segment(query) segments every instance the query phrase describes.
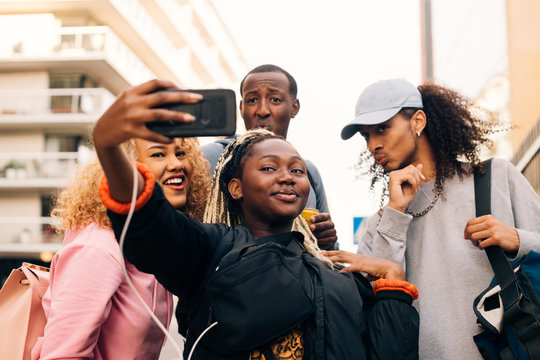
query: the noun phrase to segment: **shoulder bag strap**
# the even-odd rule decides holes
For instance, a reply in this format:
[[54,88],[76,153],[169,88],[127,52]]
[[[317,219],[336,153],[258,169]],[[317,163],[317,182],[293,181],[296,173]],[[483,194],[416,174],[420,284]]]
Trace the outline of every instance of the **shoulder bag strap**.
[[[503,251],[499,246],[491,246],[486,248],[486,253],[496,278],[501,288],[500,294],[504,310],[504,320],[512,325],[517,336],[524,347],[530,359],[540,359],[540,322],[528,306],[520,304],[521,294],[517,280],[517,277]],[[491,213],[490,194],[491,161],[489,159],[484,165],[485,174],[483,177],[476,171],[474,175],[474,185],[476,208],[476,216],[481,216]],[[505,348],[502,352],[510,353],[509,349]]]
[[[510,264],[503,250],[498,246],[490,246],[485,249],[485,251],[498,283],[501,288],[501,296],[505,310],[518,301],[520,297],[516,277]],[[474,174],[476,217],[491,214],[491,158],[483,163],[483,167],[485,174],[481,175],[477,169]]]
[[[498,283],[501,288],[500,296],[502,300],[504,311],[504,320],[512,326],[522,344],[525,348],[530,359],[536,359],[540,358],[540,323],[534,314],[527,307],[523,308],[520,303],[521,295],[516,275],[503,250],[498,246],[492,246],[485,249],[485,250]],[[491,159],[484,163],[485,176],[481,176],[476,170],[474,175],[475,179],[475,193],[476,213],[477,217],[491,213],[490,196]],[[505,349],[506,353],[510,352]]]

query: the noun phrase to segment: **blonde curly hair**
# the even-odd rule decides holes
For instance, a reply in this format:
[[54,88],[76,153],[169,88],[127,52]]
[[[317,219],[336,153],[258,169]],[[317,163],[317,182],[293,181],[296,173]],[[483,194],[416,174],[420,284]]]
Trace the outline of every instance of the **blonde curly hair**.
[[55,228],[58,234],[70,229],[81,229],[93,222],[104,228],[111,228],[111,224],[106,212],[106,208],[102,203],[98,193],[101,180],[104,174],[98,159],[93,159],[84,168],[80,169],[76,175],[67,186],[53,196],[54,206],[51,212],[51,216],[59,220],[59,224]]
[[[111,228],[111,224],[107,214],[107,210],[102,203],[98,193],[101,180],[104,174],[97,157],[79,171],[69,184],[54,195],[54,206],[51,212],[51,216],[59,220],[59,224],[55,228],[58,234],[70,229],[81,229],[93,222],[104,228]],[[182,210],[198,221],[202,220],[211,185],[211,179],[209,171],[210,165],[202,153],[198,139],[194,138],[175,139],[178,144],[185,152],[188,160],[192,166],[192,171],[189,175],[190,187],[186,199],[186,205]],[[126,142],[125,147],[137,157],[133,140]]]
[[209,195],[211,184],[210,165],[202,152],[198,138],[177,138],[176,140],[179,146],[184,150],[192,168],[191,174],[189,174],[189,190],[186,199],[186,204],[183,211],[189,215],[194,219],[198,221],[202,221],[206,205]]

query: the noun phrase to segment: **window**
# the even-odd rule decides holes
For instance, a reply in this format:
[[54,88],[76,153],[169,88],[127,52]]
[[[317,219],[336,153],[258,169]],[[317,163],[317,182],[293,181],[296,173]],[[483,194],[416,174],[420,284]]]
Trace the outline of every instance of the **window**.
[[[98,87],[98,83],[87,76],[87,75],[78,73],[64,74],[54,74],[50,74],[49,84],[49,88],[54,89],[69,89],[92,88]],[[81,96],[73,97],[76,95],[57,95],[55,96],[51,96],[51,111],[54,113],[66,113],[81,112]]]

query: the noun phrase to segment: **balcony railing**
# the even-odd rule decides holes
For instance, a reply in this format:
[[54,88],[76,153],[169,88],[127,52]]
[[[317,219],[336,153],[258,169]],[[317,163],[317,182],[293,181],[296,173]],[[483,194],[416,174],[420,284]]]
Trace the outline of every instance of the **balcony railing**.
[[77,152],[29,152],[27,153],[0,153],[0,188],[5,187],[11,188],[26,187],[41,187],[52,188],[65,185],[67,179],[73,175],[82,159],[80,159],[81,155]]
[[62,245],[63,237],[55,232],[54,227],[57,223],[55,219],[50,217],[5,217],[0,216],[0,257],[12,257],[16,256],[37,257],[35,258],[44,257],[44,261],[49,261],[52,256]]
[[43,243],[57,243],[62,242],[62,237],[55,232],[54,227],[59,224],[53,217],[6,217],[0,216],[0,223],[1,227],[0,232],[0,243],[30,244]]
[[89,55],[96,52],[103,52],[106,56],[107,60],[111,62],[118,72],[122,74],[132,84],[137,84],[156,77],[149,69],[113,31],[109,27],[103,26],[84,26],[80,27],[64,27],[59,30],[60,44],[54,50],[64,55],[75,54],[84,54]]
[[62,89],[22,89],[0,90],[0,123],[8,123],[23,116],[30,117],[39,117],[43,119],[42,121],[51,121],[50,115],[66,116],[64,114],[71,114],[70,118],[74,120],[78,117],[92,116],[94,120],[105,111],[115,98],[108,90],[101,88],[66,88]]
[[4,51],[0,51],[0,60],[5,61],[16,61],[32,59],[33,61],[54,60],[55,58],[71,60],[105,60],[131,84],[137,84],[156,77],[153,73],[108,26],[81,26],[79,27],[66,27],[43,29],[40,30],[52,33],[48,38],[51,43],[39,44],[38,48],[32,41],[22,37],[18,38],[16,34],[7,34],[2,41],[11,42],[11,47],[2,47]]

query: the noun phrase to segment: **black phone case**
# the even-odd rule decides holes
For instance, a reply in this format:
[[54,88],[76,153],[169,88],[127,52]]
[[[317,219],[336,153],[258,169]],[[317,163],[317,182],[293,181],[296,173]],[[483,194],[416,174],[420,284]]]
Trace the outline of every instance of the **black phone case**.
[[146,124],[149,129],[160,134],[171,137],[225,136],[234,135],[236,130],[236,101],[234,91],[229,89],[202,89],[196,90],[166,89],[166,91],[181,91],[192,92],[201,94],[205,97],[201,102],[193,104],[185,104],[183,103],[159,105],[160,108],[189,113],[195,116],[196,120],[191,123],[180,123],[172,121],[164,121],[150,122]]

